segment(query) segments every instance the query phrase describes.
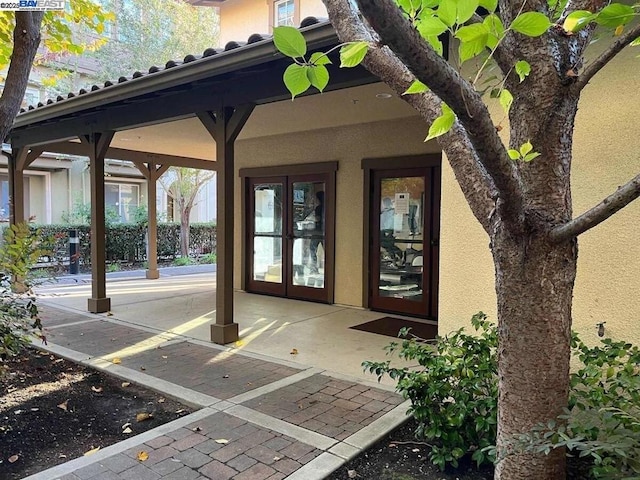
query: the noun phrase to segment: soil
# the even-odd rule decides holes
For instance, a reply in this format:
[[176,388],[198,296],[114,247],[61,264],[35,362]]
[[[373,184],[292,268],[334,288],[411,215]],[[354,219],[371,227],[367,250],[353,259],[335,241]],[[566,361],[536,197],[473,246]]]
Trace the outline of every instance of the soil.
[[[492,480],[494,471],[492,466],[485,465],[478,469],[473,461],[468,456],[460,460],[459,468],[448,467],[444,472],[428,460],[429,446],[423,442],[416,441],[414,434],[417,426],[416,421],[412,419],[393,431],[362,454],[352,460],[329,476],[326,480],[481,480]],[[568,458],[567,480],[589,480],[589,461],[585,459]]]
[[[105,447],[191,413],[193,409],[154,392],[133,384],[127,385],[121,380],[34,349],[28,349],[20,356],[5,363],[7,370],[0,380],[0,479],[16,480],[84,455],[93,449]],[[149,419],[137,422],[138,413],[146,413],[151,415]],[[126,424],[130,424],[131,433],[126,433]]]

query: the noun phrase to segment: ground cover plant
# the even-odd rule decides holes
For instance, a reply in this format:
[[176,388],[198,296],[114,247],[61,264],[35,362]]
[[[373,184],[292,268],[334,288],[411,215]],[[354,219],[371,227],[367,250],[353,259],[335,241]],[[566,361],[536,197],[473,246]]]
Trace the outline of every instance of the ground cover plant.
[[[415,438],[428,443],[427,459],[444,470],[446,466],[457,467],[461,459],[470,459],[479,466],[493,463],[506,453],[496,449],[498,379],[497,358],[498,339],[497,327],[481,312],[472,317],[473,334],[466,333],[464,328],[433,341],[422,340],[403,329],[399,335],[406,338],[399,343],[394,341],[386,347],[387,353],[416,364],[403,367],[393,367],[390,360],[382,362],[363,362],[365,369],[379,377],[388,375],[397,381],[397,390],[412,402],[410,410],[416,421]],[[625,342],[603,337],[599,346],[587,346],[574,332],[572,342],[572,353],[579,366],[571,375],[571,387],[568,406],[563,414],[556,419],[534,426],[529,432],[511,437],[505,447],[517,452],[530,452],[547,455],[554,451],[564,452],[578,459],[571,467],[594,479],[637,479],[640,475],[640,352],[637,347]]]

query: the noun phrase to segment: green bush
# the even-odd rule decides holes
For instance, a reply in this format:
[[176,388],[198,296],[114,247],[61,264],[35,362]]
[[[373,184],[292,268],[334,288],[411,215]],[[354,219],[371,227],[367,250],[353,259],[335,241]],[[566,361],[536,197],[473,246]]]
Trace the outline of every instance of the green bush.
[[0,371],[3,363],[8,357],[16,355],[29,343],[29,336],[34,334],[40,336],[42,329],[35,297],[30,287],[31,283],[30,269],[37,260],[45,253],[41,248],[38,234],[32,234],[27,224],[18,224],[5,229],[3,237],[3,243],[0,249]]
[[575,333],[572,339],[573,355],[579,359],[582,367],[571,375],[571,388],[567,410],[558,419],[536,427],[533,431],[514,440],[514,444],[523,451],[547,453],[556,448],[566,448],[569,454],[588,458],[592,461],[591,474],[594,479],[640,479],[640,376],[640,352],[637,347],[625,342],[615,342],[608,338],[602,340],[599,346],[587,347]]
[[183,266],[192,265],[195,263],[194,260],[189,257],[176,257],[172,263],[172,265],[177,266]]
[[[131,224],[115,223],[106,226],[106,259],[110,262],[118,262],[141,263],[146,261],[146,224],[142,223]],[[79,254],[80,264],[90,265],[91,234],[89,225],[43,225],[36,228],[41,232],[43,239],[51,253],[43,260],[60,265],[67,264],[69,255],[68,232],[71,228],[78,230],[79,242]],[[216,245],[216,230],[215,225],[208,223],[198,223],[190,225],[190,249],[194,257],[215,253]],[[180,250],[180,224],[158,224],[158,260],[171,260],[177,257]]]
[[[433,444],[428,458],[442,469],[448,464],[457,466],[460,458],[470,452],[478,465],[495,459],[485,448],[494,444],[496,439],[498,382],[497,377],[497,331],[495,326],[488,321],[486,315],[481,312],[473,316],[471,322],[478,335],[468,335],[461,329],[446,337],[438,337],[431,343],[414,336],[399,343],[393,341],[386,349],[388,354],[397,353],[400,358],[410,362],[417,361],[419,366],[392,368],[390,360],[383,362],[363,362],[365,369],[377,375],[379,380],[385,374],[398,381],[396,389],[413,403],[410,410],[418,423],[416,436]],[[399,336],[406,336],[406,329],[402,329]]]

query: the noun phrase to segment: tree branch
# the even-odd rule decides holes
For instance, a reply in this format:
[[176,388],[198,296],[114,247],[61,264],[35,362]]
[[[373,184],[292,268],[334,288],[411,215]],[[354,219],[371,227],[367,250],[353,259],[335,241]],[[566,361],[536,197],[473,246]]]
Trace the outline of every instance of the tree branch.
[[639,23],[628,30],[621,35],[610,45],[608,49],[604,52],[584,69],[573,86],[573,89],[577,92],[581,91],[598,72],[606,65],[620,52],[634,40],[640,36],[640,23]]
[[[449,162],[474,215],[486,231],[490,229],[491,214],[495,209],[495,201],[497,194],[493,181],[478,161],[473,148],[463,127],[457,121],[450,132],[438,138],[438,141],[445,152]],[[402,95],[416,78],[388,47],[372,47],[362,63],[366,68],[394,90],[397,95],[413,107],[428,124],[441,114],[441,101],[432,93],[409,95]],[[366,41],[373,45],[377,44],[377,36],[362,21],[356,11],[352,9],[350,3],[343,0],[324,0],[330,19],[342,42]]]
[[0,139],[4,141],[20,108],[21,103],[25,93],[32,64],[40,42],[40,27],[44,12],[28,12],[16,11],[15,16],[15,23],[11,61],[6,76],[5,86],[0,99]]
[[554,242],[559,243],[569,240],[579,235],[601,223],[639,197],[640,197],[640,174],[639,174],[621,187],[614,193],[610,195],[597,205],[569,222],[554,228],[550,233],[550,237]]
[[393,0],[357,0],[362,13],[381,39],[420,81],[424,83],[455,112],[466,132],[476,154],[478,160],[491,178],[498,193],[496,209],[508,229],[519,229],[522,224],[522,210],[523,200],[513,163],[509,158],[505,147],[498,134],[485,104],[480,96],[470,84],[459,75],[457,71],[426,42],[404,16]]

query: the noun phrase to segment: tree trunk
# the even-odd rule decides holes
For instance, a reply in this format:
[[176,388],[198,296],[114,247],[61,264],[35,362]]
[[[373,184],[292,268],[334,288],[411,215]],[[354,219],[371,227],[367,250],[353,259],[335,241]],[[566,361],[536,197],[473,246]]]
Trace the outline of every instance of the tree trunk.
[[[562,414],[568,400],[572,299],[577,260],[577,240],[554,244],[549,237],[550,228],[572,219],[570,172],[573,129],[578,100],[561,92],[551,100],[542,93],[514,106],[510,116],[512,148],[517,148],[529,139],[541,156],[531,162],[518,164],[524,197],[524,210],[521,229],[498,223],[491,237],[491,248],[495,266],[499,332],[499,350],[498,453],[506,456],[497,464],[495,478],[499,480],[561,480],[567,477],[565,451],[560,448],[549,455],[511,454],[509,447],[515,435],[528,432],[538,424],[554,420]],[[554,106],[544,108],[536,104],[540,99]]]
[[185,208],[181,210],[181,217],[180,240],[181,256],[188,259],[189,253],[189,245],[190,223],[190,208]]
[[[499,340],[499,369],[498,450],[505,449],[509,452],[508,446],[514,435],[528,431],[538,423],[556,419],[567,405],[569,374],[572,294],[576,269],[577,251],[575,243],[568,243],[560,246],[552,245],[546,237],[533,235],[522,239],[513,239],[501,231],[491,245],[496,268],[496,288],[498,296]],[[563,450],[558,450],[549,455],[509,455],[497,465],[495,479],[514,479],[559,480],[565,478],[566,463]]]

